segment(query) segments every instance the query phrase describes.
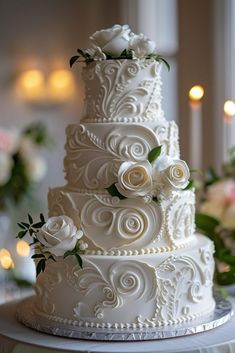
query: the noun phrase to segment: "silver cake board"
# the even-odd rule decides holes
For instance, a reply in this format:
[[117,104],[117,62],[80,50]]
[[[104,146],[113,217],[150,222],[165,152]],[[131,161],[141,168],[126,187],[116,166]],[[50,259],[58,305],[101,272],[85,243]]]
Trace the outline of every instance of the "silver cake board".
[[60,336],[78,339],[105,341],[134,341],[155,340],[172,338],[194,334],[207,331],[215,328],[229,321],[233,314],[232,304],[227,300],[218,295],[215,295],[216,306],[213,312],[209,315],[205,317],[185,323],[177,325],[170,325],[163,327],[156,327],[137,329],[106,329],[90,327],[81,327],[67,324],[65,325],[59,322],[54,323],[54,327],[52,327],[52,321],[43,317],[38,315],[34,312],[33,305],[34,297],[27,298],[20,303],[17,312],[17,319],[26,326],[41,332],[50,334]]

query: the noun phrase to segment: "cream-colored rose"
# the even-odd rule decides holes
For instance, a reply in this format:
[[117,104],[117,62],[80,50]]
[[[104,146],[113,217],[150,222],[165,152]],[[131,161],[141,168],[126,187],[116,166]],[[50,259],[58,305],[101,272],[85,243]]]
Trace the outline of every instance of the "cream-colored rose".
[[151,194],[152,190],[152,169],[151,164],[147,161],[137,163],[133,162],[126,162],[122,163],[119,169],[118,174],[118,183],[115,184],[119,192],[124,196],[128,198],[132,198],[143,197],[143,199],[148,200],[147,195]]
[[41,244],[45,246],[45,250],[56,256],[63,256],[65,252],[69,250],[73,250],[77,242],[83,235],[83,231],[75,226],[72,219],[69,217],[64,215],[60,215],[62,216],[48,218],[48,220],[42,227],[37,234],[37,238]]
[[156,46],[155,42],[150,40],[148,37],[143,34],[138,34],[140,35],[135,35],[130,39],[129,44],[129,49],[133,51],[134,57],[134,58],[143,59],[150,54],[154,53]]
[[4,185],[9,179],[11,175],[12,165],[13,167],[13,161],[11,155],[5,152],[1,152],[0,150],[0,185]]
[[111,28],[105,29],[95,32],[90,38],[91,41],[93,45],[93,47],[98,47],[104,52],[113,56],[114,57],[118,57],[123,51],[124,50],[128,48],[128,45],[131,31],[128,25],[120,26],[122,25],[115,25]]
[[184,189],[188,184],[190,176],[190,172],[188,167],[185,161],[181,160],[175,160],[168,156],[163,156],[158,158],[152,163],[153,169],[153,179],[155,186],[161,188],[170,187],[174,189]]

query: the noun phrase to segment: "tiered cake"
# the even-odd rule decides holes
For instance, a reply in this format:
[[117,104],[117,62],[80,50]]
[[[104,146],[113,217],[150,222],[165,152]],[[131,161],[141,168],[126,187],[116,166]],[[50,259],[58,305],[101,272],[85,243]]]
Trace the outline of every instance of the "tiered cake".
[[[34,311],[38,321],[48,319],[55,334],[59,324],[68,330],[76,328],[90,328],[106,330],[113,328],[122,329],[145,328],[179,324],[205,315],[213,311],[215,304],[212,294],[212,283],[214,266],[212,242],[204,236],[195,233],[194,220],[194,191],[184,187],[188,184],[187,165],[179,159],[178,130],[174,121],[166,121],[161,105],[161,77],[162,63],[150,58],[121,59],[101,58],[88,62],[82,71],[86,89],[86,109],[81,124],[70,125],[67,129],[66,155],[64,165],[67,185],[51,189],[48,196],[49,206],[49,216],[68,215],[77,227],[82,227],[87,248],[82,256],[83,268],[79,267],[73,257],[68,258],[58,257],[56,262],[49,262],[44,272],[38,276],[36,284],[36,296],[34,302]],[[160,156],[152,162],[149,156],[158,146],[162,146]],[[115,185],[116,195],[110,195],[110,185]]]

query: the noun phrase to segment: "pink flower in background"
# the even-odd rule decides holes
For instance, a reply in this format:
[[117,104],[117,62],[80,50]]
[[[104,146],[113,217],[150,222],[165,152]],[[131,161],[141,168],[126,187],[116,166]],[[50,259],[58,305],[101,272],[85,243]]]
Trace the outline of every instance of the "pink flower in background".
[[19,135],[16,131],[12,130],[8,130],[6,129],[0,128],[0,151],[7,153],[12,154],[16,151],[19,143]]
[[227,190],[226,200],[228,204],[235,203],[235,183],[233,180],[230,184],[228,189]]
[[235,229],[235,181],[232,179],[226,179],[222,181],[219,181],[208,187],[205,201],[201,204],[200,211],[219,220],[223,226],[229,229]]

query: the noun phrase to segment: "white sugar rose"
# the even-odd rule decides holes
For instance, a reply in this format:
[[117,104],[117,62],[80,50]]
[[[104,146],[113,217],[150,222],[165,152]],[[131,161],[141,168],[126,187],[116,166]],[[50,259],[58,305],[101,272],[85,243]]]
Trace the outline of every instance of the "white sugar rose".
[[190,176],[190,172],[188,167],[185,161],[181,160],[177,160],[173,159],[168,156],[164,156],[158,158],[153,164],[153,179],[155,184],[159,183],[160,187],[164,187],[169,186],[174,189],[184,189],[188,185]]
[[156,46],[155,42],[150,40],[148,37],[143,34],[138,34],[140,35],[134,35],[130,40],[129,45],[129,49],[133,51],[134,57],[135,58],[142,59],[149,55],[150,54],[154,53]]
[[124,196],[128,198],[132,198],[143,197],[147,201],[149,201],[149,195],[151,194],[152,186],[152,169],[151,164],[147,161],[137,163],[133,162],[126,162],[122,163],[119,169],[118,174],[118,183],[115,184],[119,192]]
[[131,31],[128,25],[120,26],[122,25],[114,25],[112,28],[101,30],[94,33],[90,38],[91,42],[92,42],[93,46],[98,47],[104,52],[113,56],[114,57],[118,57],[123,51],[124,50],[128,48],[128,45]]
[[42,227],[37,234],[37,237],[40,243],[45,246],[45,250],[56,256],[63,256],[65,252],[69,250],[73,250],[77,242],[83,235],[83,231],[77,228],[74,224],[72,219],[68,216],[62,215],[63,216],[53,217],[49,218],[48,220]]
[[13,161],[10,154],[0,151],[0,185],[4,185],[9,179],[11,175],[11,170],[13,165]]

